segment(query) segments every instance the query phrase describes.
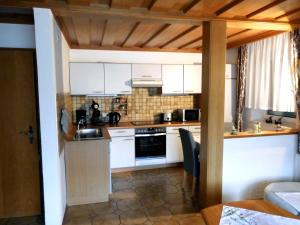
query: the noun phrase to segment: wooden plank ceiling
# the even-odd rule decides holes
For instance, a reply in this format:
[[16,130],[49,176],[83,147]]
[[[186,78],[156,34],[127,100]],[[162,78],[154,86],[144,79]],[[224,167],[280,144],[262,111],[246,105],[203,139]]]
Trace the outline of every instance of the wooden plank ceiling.
[[197,52],[201,51],[202,45],[202,22],[212,20],[227,20],[227,47],[235,47],[256,40],[300,27],[300,0],[33,0],[11,1],[1,0],[0,8],[20,8],[43,7],[51,8],[71,48],[102,49],[135,50]]

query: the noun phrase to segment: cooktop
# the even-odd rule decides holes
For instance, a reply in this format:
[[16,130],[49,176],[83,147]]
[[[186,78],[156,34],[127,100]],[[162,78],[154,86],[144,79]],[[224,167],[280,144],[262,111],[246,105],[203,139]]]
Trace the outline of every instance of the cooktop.
[[133,121],[135,122],[130,122],[134,125],[140,126],[149,125],[153,125],[160,124],[160,122],[158,121]]

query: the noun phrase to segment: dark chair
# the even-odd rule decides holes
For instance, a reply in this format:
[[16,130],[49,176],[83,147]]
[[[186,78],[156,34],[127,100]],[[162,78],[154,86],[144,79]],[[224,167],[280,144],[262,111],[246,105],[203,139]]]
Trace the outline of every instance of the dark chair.
[[184,158],[183,164],[184,170],[184,174],[183,189],[186,185],[187,174],[193,176],[192,196],[194,196],[196,187],[200,173],[199,152],[200,154],[200,144],[194,141],[194,140],[193,136],[191,132],[185,129],[180,128],[179,131],[182,144],[183,152],[183,160]]

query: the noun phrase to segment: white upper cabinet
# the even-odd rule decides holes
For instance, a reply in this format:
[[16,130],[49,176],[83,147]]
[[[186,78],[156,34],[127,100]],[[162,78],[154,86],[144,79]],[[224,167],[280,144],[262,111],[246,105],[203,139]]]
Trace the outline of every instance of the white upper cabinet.
[[106,95],[125,94],[131,94],[131,64],[120,64],[110,63],[106,63],[104,64],[105,76],[105,93]]
[[140,80],[147,79],[161,79],[162,74],[161,69],[161,65],[159,64],[132,64],[132,79],[142,79]]
[[162,93],[165,94],[182,94],[183,92],[183,65],[162,65],[162,78],[163,82]]
[[202,77],[202,65],[184,65],[184,93],[189,94],[189,93],[194,94],[199,94],[201,93]]
[[102,63],[70,63],[70,78],[71,94],[74,95],[94,95],[92,94],[99,95],[104,94],[104,68]]

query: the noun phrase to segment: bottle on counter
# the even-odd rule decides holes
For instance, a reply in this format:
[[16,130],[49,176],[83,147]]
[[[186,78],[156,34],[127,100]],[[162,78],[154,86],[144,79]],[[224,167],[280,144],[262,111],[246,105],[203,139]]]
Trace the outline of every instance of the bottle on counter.
[[254,133],[257,134],[261,133],[262,129],[261,122],[257,122],[259,121],[255,122],[253,126],[254,130]]

